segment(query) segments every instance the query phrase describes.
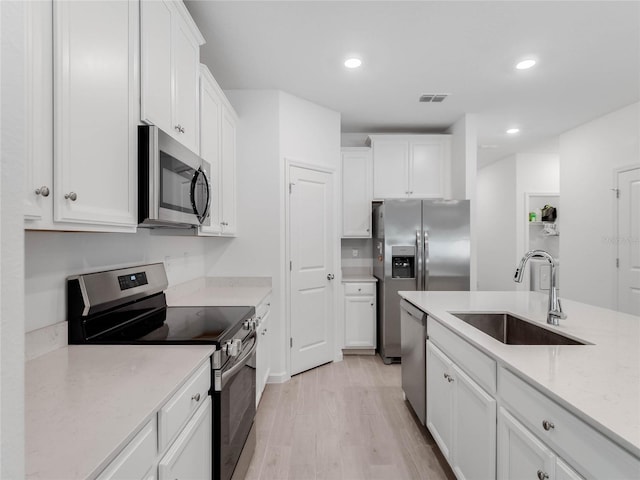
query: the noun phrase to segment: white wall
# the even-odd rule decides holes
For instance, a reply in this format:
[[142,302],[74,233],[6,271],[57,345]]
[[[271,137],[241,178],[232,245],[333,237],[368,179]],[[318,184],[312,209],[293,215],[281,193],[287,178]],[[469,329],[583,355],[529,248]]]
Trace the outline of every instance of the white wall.
[[207,245],[214,245],[221,239],[151,235],[147,229],[140,229],[137,234],[103,233],[42,232],[30,231],[25,233],[25,280],[26,328],[27,332],[66,320],[66,277],[70,275],[104,270],[145,263],[164,262],[170,285],[176,284],[204,275],[205,249]]
[[[226,275],[255,275],[272,277],[271,335],[271,381],[281,381],[288,379],[288,336],[286,320],[285,219],[285,159],[332,168],[339,174],[340,146],[340,114],[280,91],[231,90],[225,92],[239,116],[237,139],[237,177],[239,237],[229,244],[207,250],[206,274],[215,276]],[[336,264],[339,268],[339,242],[336,240]],[[338,196],[339,178],[335,178],[335,191]]]
[[284,360],[284,297],[283,256],[281,245],[282,204],[283,172],[280,161],[279,123],[280,111],[280,93],[273,90],[230,90],[224,92],[238,114],[236,175],[237,179],[237,203],[238,237],[226,244],[206,249],[206,274],[212,276],[268,276],[272,278],[272,293],[270,325],[272,343],[271,375],[279,378],[287,375]]
[[562,296],[575,300],[607,308],[617,309],[616,275],[615,262],[617,251],[614,217],[615,213],[614,169],[640,162],[640,103],[636,103],[585,124],[560,136],[560,180],[562,211],[562,230],[560,236],[560,248],[562,263]]
[[[559,191],[559,158],[557,153],[521,153],[490,164],[478,171],[478,212],[479,290],[525,290],[529,288],[528,274],[521,285],[512,281],[515,267],[525,252],[529,231],[528,218],[525,203],[526,193],[553,193]],[[564,217],[562,209],[558,213]]]
[[477,176],[477,240],[478,262],[478,290],[515,290],[513,279],[516,251],[516,157],[509,157],[480,169]]
[[1,101],[0,172],[0,478],[13,479],[25,478],[24,429],[24,277],[23,271],[24,255],[22,213],[24,162],[25,157],[24,102],[24,43],[23,26],[24,4],[20,2],[0,2],[1,36],[0,97]]
[[[528,211],[525,205],[525,198],[527,193],[558,193],[560,189],[559,157],[557,153],[521,153],[516,156],[516,234],[516,257],[513,262],[514,267],[528,249],[529,226],[528,221]],[[515,287],[520,290],[529,290],[529,275],[526,275],[525,280]],[[564,219],[565,215],[562,208],[558,207],[558,215]],[[563,270],[563,266],[559,266],[559,272]]]
[[477,222],[478,215],[477,208],[477,152],[478,148],[477,133],[477,114],[465,114],[451,126],[448,132],[452,135],[451,154],[451,197],[455,199],[470,199],[470,228],[471,250],[470,273],[470,289],[475,291],[478,287],[478,232],[479,226]]

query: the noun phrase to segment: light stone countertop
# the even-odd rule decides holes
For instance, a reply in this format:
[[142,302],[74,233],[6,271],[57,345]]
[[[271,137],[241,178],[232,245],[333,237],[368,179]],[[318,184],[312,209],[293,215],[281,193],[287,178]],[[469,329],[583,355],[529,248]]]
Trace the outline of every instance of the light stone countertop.
[[28,479],[63,479],[67,480],[95,478],[115,457],[120,451],[182,385],[214,352],[214,346],[193,346],[75,345],[59,349],[25,363],[25,400],[26,470]]
[[[634,454],[640,457],[640,317],[562,299],[562,307],[567,316],[557,327],[546,324],[548,295],[535,292],[400,292],[401,296],[493,358],[499,363],[531,383],[548,396]],[[580,346],[505,345],[450,314],[449,312],[501,312],[505,311],[530,320],[545,328],[593,344]]]
[[165,292],[168,306],[257,306],[272,292],[271,277],[202,277],[170,287]]

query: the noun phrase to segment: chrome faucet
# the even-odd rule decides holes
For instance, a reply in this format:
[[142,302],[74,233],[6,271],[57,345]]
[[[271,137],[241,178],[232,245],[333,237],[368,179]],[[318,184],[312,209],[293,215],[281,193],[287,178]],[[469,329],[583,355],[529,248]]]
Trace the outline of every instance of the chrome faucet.
[[515,271],[514,280],[516,282],[521,283],[526,263],[531,258],[545,258],[550,264],[550,278],[549,295],[547,319],[547,323],[558,327],[560,319],[566,319],[566,314],[562,310],[560,301],[557,290],[556,281],[556,262],[552,255],[543,250],[531,250],[524,255]]

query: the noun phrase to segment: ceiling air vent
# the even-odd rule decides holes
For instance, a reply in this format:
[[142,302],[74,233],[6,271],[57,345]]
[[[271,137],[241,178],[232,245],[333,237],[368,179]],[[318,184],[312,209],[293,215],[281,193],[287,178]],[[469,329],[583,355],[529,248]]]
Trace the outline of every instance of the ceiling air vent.
[[437,94],[424,94],[420,96],[419,101],[425,103],[440,103],[444,101],[449,95],[449,94],[444,93],[441,93]]

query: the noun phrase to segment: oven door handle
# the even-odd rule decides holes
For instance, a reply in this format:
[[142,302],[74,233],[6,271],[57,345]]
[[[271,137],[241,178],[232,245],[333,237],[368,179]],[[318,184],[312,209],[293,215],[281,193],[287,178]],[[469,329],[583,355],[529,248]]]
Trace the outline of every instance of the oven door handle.
[[221,387],[224,388],[225,384],[243,368],[246,364],[249,359],[255,352],[257,348],[257,335],[253,335],[254,343],[249,352],[245,355],[239,360],[227,371],[223,371],[221,377]]

